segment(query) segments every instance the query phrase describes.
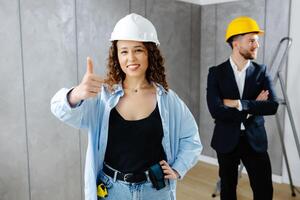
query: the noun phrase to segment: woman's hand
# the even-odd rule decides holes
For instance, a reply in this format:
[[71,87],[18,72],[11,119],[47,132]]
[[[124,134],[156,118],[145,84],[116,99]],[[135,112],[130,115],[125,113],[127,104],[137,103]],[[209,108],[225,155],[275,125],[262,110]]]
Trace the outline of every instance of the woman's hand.
[[159,162],[163,170],[164,176],[165,174],[164,178],[167,179],[171,179],[175,180],[179,178],[180,176],[178,172],[170,167],[168,163],[164,160],[163,160]]
[[101,77],[95,74],[94,75],[93,64],[91,57],[87,57],[87,69],[85,74],[80,84],[74,88],[68,96],[68,100],[71,105],[71,106],[75,106],[77,104],[82,100],[93,97],[97,96],[101,89],[101,87],[104,81]]

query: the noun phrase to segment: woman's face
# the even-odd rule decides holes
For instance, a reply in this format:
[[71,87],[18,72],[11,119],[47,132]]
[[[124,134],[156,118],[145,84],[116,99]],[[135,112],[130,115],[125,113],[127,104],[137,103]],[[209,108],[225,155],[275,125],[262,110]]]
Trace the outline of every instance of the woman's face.
[[142,42],[135,41],[131,41],[119,40],[117,43],[118,57],[120,65],[122,70],[126,75],[126,76],[135,77],[145,77],[146,71],[148,67],[148,53],[146,48]]

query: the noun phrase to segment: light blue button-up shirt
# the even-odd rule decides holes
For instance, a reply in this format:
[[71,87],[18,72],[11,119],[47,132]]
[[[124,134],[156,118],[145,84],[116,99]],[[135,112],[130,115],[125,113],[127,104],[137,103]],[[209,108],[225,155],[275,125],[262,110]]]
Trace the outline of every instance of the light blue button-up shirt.
[[[70,89],[63,88],[57,92],[51,101],[51,110],[54,115],[62,121],[76,128],[88,128],[88,145],[86,154],[85,173],[85,200],[97,200],[96,180],[98,172],[102,169],[103,165],[108,137],[108,129],[109,117],[111,109],[116,106],[120,99],[124,94],[123,87],[119,84],[114,86],[113,92],[109,91],[107,86],[103,85],[101,92],[97,97],[88,99],[83,101],[74,108],[71,108],[67,100],[67,95]],[[197,125],[193,116],[183,101],[171,90],[167,91],[160,85],[156,83],[156,95],[164,133],[162,144],[167,157],[167,161],[171,167],[179,173],[181,178],[186,174],[186,172],[196,164],[202,150],[202,145],[200,141],[198,129]],[[170,180],[170,189],[171,199],[176,199],[175,193],[176,185],[176,181]]]

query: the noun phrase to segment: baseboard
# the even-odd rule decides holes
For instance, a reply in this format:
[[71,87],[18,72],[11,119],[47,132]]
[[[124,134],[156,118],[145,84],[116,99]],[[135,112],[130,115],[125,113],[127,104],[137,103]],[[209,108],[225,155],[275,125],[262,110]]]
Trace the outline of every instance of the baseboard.
[[[218,166],[218,162],[217,159],[209,156],[201,155],[199,159],[199,161],[200,161],[210,164]],[[272,174],[272,178],[273,182],[278,183],[283,183],[283,179],[282,176],[276,175],[277,174]],[[247,174],[247,170],[246,172],[245,168],[243,168],[242,173]]]
[[206,163],[218,166],[218,162],[216,158],[210,157],[211,156],[200,155],[199,161],[202,161]]

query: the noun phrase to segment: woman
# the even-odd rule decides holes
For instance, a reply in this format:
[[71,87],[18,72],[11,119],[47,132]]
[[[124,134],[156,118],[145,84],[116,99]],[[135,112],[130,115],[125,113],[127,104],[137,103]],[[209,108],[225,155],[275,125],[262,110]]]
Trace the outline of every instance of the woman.
[[[85,170],[85,200],[97,200],[97,185],[102,184],[108,191],[108,195],[105,199],[125,200],[132,199],[160,200],[175,199],[176,180],[183,177],[190,168],[195,165],[202,149],[197,126],[193,117],[185,104],[172,90],[168,89],[162,57],[158,48],[159,43],[155,28],[151,22],[143,17],[134,13],[124,17],[117,23],[111,36],[112,43],[109,53],[108,72],[105,80],[93,73],[93,64],[91,59],[87,58],[87,71],[79,85],[70,89],[62,89],[52,98],[51,107],[52,112],[61,120],[75,127],[88,129],[88,145]],[[101,188],[98,187],[98,198],[103,196]],[[162,181],[158,178],[160,171],[163,177]]]

